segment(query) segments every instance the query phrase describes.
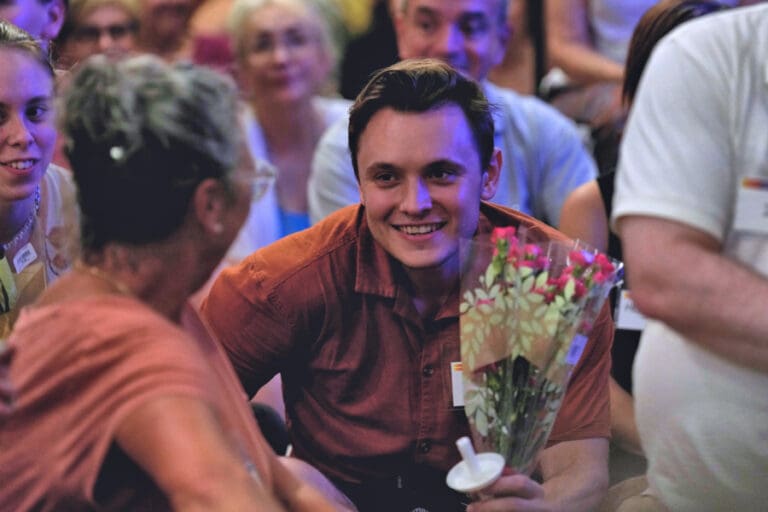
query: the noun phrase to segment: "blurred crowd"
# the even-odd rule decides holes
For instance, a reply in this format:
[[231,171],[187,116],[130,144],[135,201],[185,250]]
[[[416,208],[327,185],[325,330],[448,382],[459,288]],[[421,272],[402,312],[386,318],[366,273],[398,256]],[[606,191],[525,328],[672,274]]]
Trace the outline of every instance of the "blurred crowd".
[[[55,510],[95,505],[125,510],[157,505],[192,510],[313,510],[411,510],[422,498],[399,479],[391,506],[387,481],[402,476],[367,466],[406,464],[405,475],[430,495],[445,484],[439,444],[457,431],[454,412],[398,429],[389,420],[410,423],[386,398],[353,404],[360,390],[390,392],[407,381],[379,371],[358,348],[363,339],[420,331],[414,351],[385,351],[399,373],[451,383],[449,369],[418,365],[429,353],[426,340],[455,326],[442,317],[455,281],[411,272],[426,256],[419,237],[444,226],[434,219],[412,232],[385,218],[386,203],[409,178],[405,169],[450,138],[455,105],[467,112],[486,104],[489,131],[470,125],[484,174],[475,197],[448,199],[465,236],[501,220],[526,223],[557,239],[557,230],[627,263],[625,283],[609,298],[614,327],[591,337],[590,349],[603,351],[579,366],[564,418],[532,478],[506,475],[471,510],[732,510],[759,510],[766,505],[768,389],[763,297],[768,298],[766,218],[768,166],[760,136],[768,118],[764,64],[768,11],[755,0],[11,0],[0,4],[0,482],[14,474],[14,485],[0,488],[0,508]],[[440,159],[402,202],[426,220],[461,174]],[[358,222],[372,238],[360,251],[319,264],[304,255],[336,255]],[[43,454],[66,466],[62,492],[51,498],[60,471],[38,467],[38,445],[48,444]],[[417,314],[407,329],[382,316],[398,314],[402,292],[412,299]],[[384,233],[388,222],[413,238],[414,256]],[[465,496],[432,501],[433,510],[465,510]],[[468,105],[432,83],[442,79],[475,99]],[[434,110],[444,116],[445,123],[425,124]],[[366,375],[349,377],[350,366],[368,367]],[[387,152],[402,158],[402,168],[387,162]],[[346,290],[375,296],[358,302]],[[423,116],[406,123],[401,112]]]

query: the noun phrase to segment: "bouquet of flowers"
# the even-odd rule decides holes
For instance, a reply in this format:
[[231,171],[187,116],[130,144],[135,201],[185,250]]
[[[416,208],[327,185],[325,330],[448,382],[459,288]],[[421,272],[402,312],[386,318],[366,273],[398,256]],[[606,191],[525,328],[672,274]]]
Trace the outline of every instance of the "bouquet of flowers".
[[620,282],[622,265],[578,242],[550,241],[542,243],[526,243],[526,233],[508,227],[495,229],[488,240],[478,239],[462,241],[462,298],[460,306],[460,332],[466,414],[472,428],[475,445],[505,456],[507,466],[529,475],[534,468],[536,456],[547,440],[563,397],[572,368],[578,361],[592,326],[611,288]]

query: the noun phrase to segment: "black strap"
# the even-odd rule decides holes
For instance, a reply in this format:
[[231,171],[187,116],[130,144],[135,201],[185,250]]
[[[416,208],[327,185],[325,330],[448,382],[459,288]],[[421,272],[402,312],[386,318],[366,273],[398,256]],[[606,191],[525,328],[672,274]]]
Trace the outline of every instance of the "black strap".
[[464,512],[470,500],[466,495],[451,490],[445,483],[445,472],[422,466],[417,466],[390,478],[372,479],[357,483],[335,480],[334,484],[354,502],[360,512]]

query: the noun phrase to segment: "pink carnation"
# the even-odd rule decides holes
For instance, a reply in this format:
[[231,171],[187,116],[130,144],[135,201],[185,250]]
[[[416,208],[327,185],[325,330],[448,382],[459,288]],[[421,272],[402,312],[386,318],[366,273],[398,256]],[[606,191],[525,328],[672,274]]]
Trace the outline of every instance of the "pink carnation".
[[603,273],[608,274],[612,274],[615,270],[615,266],[608,257],[604,254],[600,253],[595,257],[595,262],[600,268]]
[[541,253],[541,249],[538,245],[532,244],[526,244],[524,248],[524,252],[527,258],[528,257],[536,257],[540,255]]
[[517,242],[515,238],[516,229],[512,225],[507,227],[498,227],[494,228],[491,234],[491,242],[495,244],[501,239],[505,239],[509,241],[511,246],[513,241]]
[[575,250],[570,252],[569,256],[571,260],[575,265],[583,267],[591,264],[594,260],[594,255],[587,251],[583,251]]

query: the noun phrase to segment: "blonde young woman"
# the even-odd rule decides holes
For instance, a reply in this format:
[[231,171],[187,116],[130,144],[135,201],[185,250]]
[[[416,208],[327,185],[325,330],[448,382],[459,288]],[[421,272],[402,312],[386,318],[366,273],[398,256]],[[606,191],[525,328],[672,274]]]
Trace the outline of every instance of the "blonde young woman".
[[74,186],[67,172],[51,163],[56,140],[53,97],[53,72],[47,53],[29,34],[9,23],[0,20],[0,139],[0,340],[8,336],[21,308],[30,303],[50,284],[70,267],[75,251],[77,235],[77,212]]

